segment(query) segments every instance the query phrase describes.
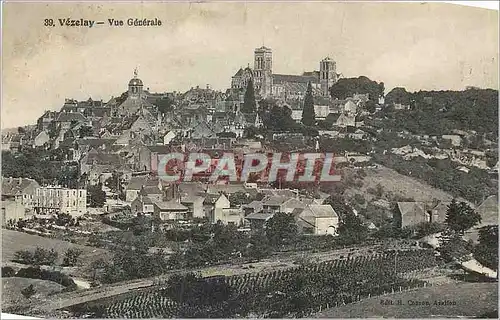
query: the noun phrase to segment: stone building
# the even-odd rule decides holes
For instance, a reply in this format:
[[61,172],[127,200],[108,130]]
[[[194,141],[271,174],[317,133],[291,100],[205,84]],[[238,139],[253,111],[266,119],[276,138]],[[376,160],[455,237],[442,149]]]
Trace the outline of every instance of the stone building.
[[231,85],[231,89],[236,89],[245,90],[249,80],[253,79],[256,95],[260,98],[274,97],[285,100],[302,98],[306,92],[308,83],[311,83],[314,95],[329,96],[329,88],[335,83],[341,75],[336,72],[336,62],[328,56],[320,61],[320,66],[319,71],[315,71],[305,72],[301,75],[273,74],[272,65],[273,67],[272,49],[263,46],[254,50],[254,67],[240,68],[232,78]]
[[39,214],[54,214],[65,213],[75,217],[85,214],[87,210],[87,191],[84,189],[73,189],[63,188],[59,186],[48,186],[46,187],[41,187],[36,190],[34,202],[33,204],[35,212]]

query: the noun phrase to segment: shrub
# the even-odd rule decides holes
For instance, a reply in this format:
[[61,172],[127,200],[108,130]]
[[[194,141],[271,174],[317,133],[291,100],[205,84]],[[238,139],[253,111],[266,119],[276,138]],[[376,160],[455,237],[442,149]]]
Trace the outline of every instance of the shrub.
[[16,274],[17,277],[29,278],[34,279],[47,280],[55,282],[67,288],[74,289],[76,288],[76,283],[68,276],[58,271],[43,270],[38,267],[29,267],[19,270]]
[[7,277],[14,277],[16,272],[15,271],[13,268],[8,266],[4,266],[3,268],[2,266],[2,278]]
[[29,298],[35,294],[36,294],[36,290],[34,288],[33,284],[30,284],[29,286],[21,290],[21,292],[25,298],[29,299]]

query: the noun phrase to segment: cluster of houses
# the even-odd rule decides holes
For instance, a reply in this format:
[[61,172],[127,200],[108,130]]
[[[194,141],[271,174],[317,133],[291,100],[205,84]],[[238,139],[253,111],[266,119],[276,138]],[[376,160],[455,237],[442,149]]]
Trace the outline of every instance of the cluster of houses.
[[[259,188],[255,185],[248,184],[219,184],[209,185],[198,182],[186,182],[173,185],[164,184],[161,180],[153,177],[134,177],[126,190],[127,202],[131,202],[131,210],[134,215],[140,214],[150,216],[166,223],[183,220],[188,221],[195,219],[206,219],[212,223],[233,224],[240,227],[246,226],[255,229],[265,227],[266,222],[279,212],[293,214],[302,233],[317,235],[335,234],[339,224],[339,217],[330,204],[323,204],[328,195],[321,195],[316,198],[303,197],[297,190]],[[240,198],[249,199],[242,203]]]

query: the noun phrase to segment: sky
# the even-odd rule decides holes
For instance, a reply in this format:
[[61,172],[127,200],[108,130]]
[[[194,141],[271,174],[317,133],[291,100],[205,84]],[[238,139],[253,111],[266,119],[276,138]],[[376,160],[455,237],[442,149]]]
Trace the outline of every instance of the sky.
[[[386,92],[395,87],[405,87],[408,91],[429,90],[460,90],[468,86],[498,89],[498,11],[440,3],[317,3],[121,3],[55,3],[47,4],[25,3],[3,3],[2,94],[2,128],[33,124],[45,110],[60,110],[65,98],[107,100],[127,90],[127,84],[137,67],[146,88],[153,92],[184,91],[196,86],[205,87],[208,83],[212,88],[223,90],[230,86],[231,76],[242,66],[253,65],[253,50],[263,45],[273,49],[273,73],[300,74],[304,71],[318,70],[320,60],[328,55],[337,62],[337,70],[347,77],[365,76],[385,84]],[[63,18],[99,20],[136,18],[161,19],[161,27],[110,27],[106,24],[90,28],[60,27],[57,20]],[[46,18],[55,19],[56,27],[43,27]]]

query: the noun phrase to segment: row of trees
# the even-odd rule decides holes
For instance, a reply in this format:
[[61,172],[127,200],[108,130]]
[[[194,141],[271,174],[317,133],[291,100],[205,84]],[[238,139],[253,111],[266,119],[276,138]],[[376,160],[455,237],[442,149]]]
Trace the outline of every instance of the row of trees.
[[[37,266],[46,265],[52,266],[56,264],[59,256],[58,252],[53,249],[47,249],[40,247],[36,247],[35,251],[22,250],[15,252],[15,261],[25,264]],[[65,251],[62,266],[75,266],[79,258],[83,252],[77,248],[70,248]]]

